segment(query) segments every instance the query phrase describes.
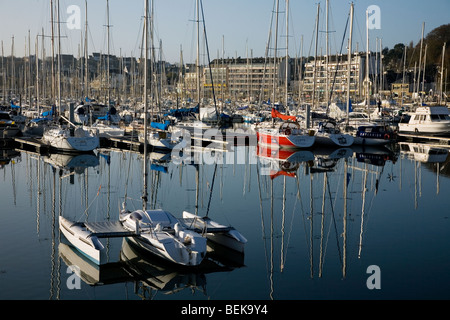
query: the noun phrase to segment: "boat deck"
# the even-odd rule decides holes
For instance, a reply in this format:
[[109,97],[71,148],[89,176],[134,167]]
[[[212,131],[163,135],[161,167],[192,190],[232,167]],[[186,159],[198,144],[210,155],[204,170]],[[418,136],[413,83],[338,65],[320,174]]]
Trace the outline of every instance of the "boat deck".
[[195,218],[179,218],[178,220],[187,228],[198,233],[224,233],[229,231],[233,229],[232,227],[224,226],[213,226],[208,223],[207,224],[205,229],[205,223],[202,222]]
[[104,222],[88,222],[84,223],[87,229],[92,232],[92,236],[95,236],[99,238],[105,238],[124,237],[137,236],[137,234],[133,231],[128,230],[124,228],[122,224],[118,221],[106,221]]

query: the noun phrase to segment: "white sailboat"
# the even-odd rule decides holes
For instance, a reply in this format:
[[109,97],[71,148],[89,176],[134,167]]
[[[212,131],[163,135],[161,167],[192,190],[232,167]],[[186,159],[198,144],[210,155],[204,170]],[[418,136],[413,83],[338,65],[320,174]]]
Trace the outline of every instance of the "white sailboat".
[[[60,216],[60,228],[70,242],[97,264],[101,264],[105,249],[99,240],[100,238],[121,237],[126,237],[139,247],[162,258],[179,265],[190,266],[200,265],[207,252],[206,239],[196,232],[183,227],[179,221],[170,213],[161,209],[147,210],[146,206],[147,196],[147,140],[144,145],[143,175],[144,177],[143,210],[128,211],[124,204],[119,216],[119,220],[93,223],[82,222],[74,223]],[[144,112],[147,112],[148,103],[147,98],[147,81],[148,33],[145,32],[145,73],[144,89],[145,93]],[[148,29],[148,0],[145,0],[145,29]],[[147,136],[147,123],[145,120],[144,125],[145,140]]]
[[[57,3],[58,27],[58,37],[59,41],[58,50],[58,98],[59,114],[62,119],[67,121],[68,125],[64,126],[59,123],[54,124],[45,128],[41,140],[43,143],[48,145],[52,148],[60,151],[69,152],[85,152],[92,151],[99,146],[99,138],[93,135],[89,132],[78,126],[72,123],[67,119],[62,116],[61,85],[61,53],[59,13],[59,0]],[[50,5],[53,6],[53,0]]]
[[[110,44],[109,19],[109,2],[107,2],[107,24],[108,30],[107,34],[108,50],[108,74],[107,79],[108,99],[106,109],[108,110],[105,116],[96,117],[95,123],[92,124],[93,114],[89,114],[89,109],[94,109],[94,105],[90,104],[89,102],[85,105],[81,105],[77,107],[78,112],[77,113],[82,123],[84,123],[83,128],[99,138],[122,137],[125,135],[125,129],[119,126],[120,117],[117,113],[116,109],[112,106],[108,108],[110,101],[110,88],[109,65],[110,54],[109,50]],[[87,75],[85,80],[87,88],[88,80]],[[87,2],[86,4],[86,22],[87,20]],[[85,58],[87,62],[87,52]],[[87,46],[87,37],[85,40]],[[86,32],[86,38],[87,36],[87,30]]]
[[354,142],[354,137],[351,135],[346,133],[342,133],[335,123],[331,121],[325,121],[319,123],[315,134],[316,144],[323,145],[328,145],[342,147],[347,147],[351,146]]

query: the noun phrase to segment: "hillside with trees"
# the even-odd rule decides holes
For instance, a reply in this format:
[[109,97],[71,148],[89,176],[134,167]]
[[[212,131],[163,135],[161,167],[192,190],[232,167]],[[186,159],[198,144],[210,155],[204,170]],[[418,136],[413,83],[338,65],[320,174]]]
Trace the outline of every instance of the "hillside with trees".
[[[428,83],[436,82],[437,86],[440,82],[440,72],[442,61],[442,54],[444,43],[446,44],[444,63],[444,84],[449,83],[450,75],[448,71],[450,60],[450,24],[446,24],[435,28],[424,37],[422,45],[422,67],[425,60],[425,82]],[[399,43],[395,45],[393,49],[383,48],[383,54],[384,58],[383,62],[385,67],[387,84],[389,84],[402,79],[405,64],[405,70],[409,77],[410,83],[412,83],[414,76],[414,69],[418,70],[420,58],[421,39],[419,35],[419,39],[415,45],[411,42],[406,47],[406,64],[404,59],[405,49],[405,44]]]

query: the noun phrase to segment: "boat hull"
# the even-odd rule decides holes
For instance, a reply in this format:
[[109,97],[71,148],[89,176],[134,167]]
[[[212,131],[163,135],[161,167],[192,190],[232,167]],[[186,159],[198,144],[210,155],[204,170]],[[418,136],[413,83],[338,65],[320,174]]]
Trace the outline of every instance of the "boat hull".
[[404,133],[414,133],[437,134],[449,134],[450,132],[450,121],[446,122],[437,123],[423,124],[418,124],[400,123],[398,124],[399,130],[399,132]]
[[295,134],[287,135],[278,133],[278,130],[263,129],[258,131],[257,132],[257,137],[258,143],[275,148],[273,147],[286,148],[309,148],[313,146],[315,142],[316,138],[312,135],[300,134]]
[[89,135],[78,135],[70,136],[66,131],[59,129],[51,129],[44,132],[42,137],[42,141],[47,144],[52,148],[63,151],[68,152],[87,152],[95,150],[99,145],[99,138],[95,136]]
[[86,228],[83,223],[78,223],[70,221],[60,216],[59,219],[59,227],[66,239],[85,256],[98,265],[102,264],[102,257],[104,254],[104,247],[98,239],[98,238],[94,236],[90,236],[91,234]]
[[[191,213],[184,211],[183,214],[183,218],[191,220],[193,226],[201,230],[205,230],[204,234],[207,239],[213,242],[238,252],[243,253],[247,239],[235,229],[218,223],[208,218],[202,218],[195,215]],[[208,232],[208,230],[215,230],[218,232]]]
[[392,140],[388,139],[370,138],[358,137],[358,136],[354,138],[354,145],[361,145],[376,146],[380,146],[389,144],[391,141]]
[[346,134],[332,134],[324,133],[326,134],[317,133],[315,137],[316,137],[316,143],[318,144],[332,146],[344,147],[348,147],[352,145],[354,142],[354,137],[350,135]]

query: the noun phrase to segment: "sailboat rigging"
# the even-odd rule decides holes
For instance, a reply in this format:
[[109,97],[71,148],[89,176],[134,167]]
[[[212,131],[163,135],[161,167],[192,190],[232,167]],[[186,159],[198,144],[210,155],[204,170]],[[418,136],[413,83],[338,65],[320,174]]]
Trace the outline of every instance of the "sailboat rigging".
[[[58,84],[57,98],[58,114],[60,119],[59,123],[56,123],[52,126],[46,128],[43,133],[42,142],[50,146],[50,148],[66,152],[91,152],[99,146],[99,138],[93,135],[81,127],[77,126],[68,119],[62,116],[61,80],[61,42],[60,19],[60,7],[59,0],[57,0],[58,44],[58,78],[57,76]],[[65,121],[69,125],[61,125]],[[52,31],[52,44],[53,42],[53,33]],[[51,3],[53,9],[53,0]]]

